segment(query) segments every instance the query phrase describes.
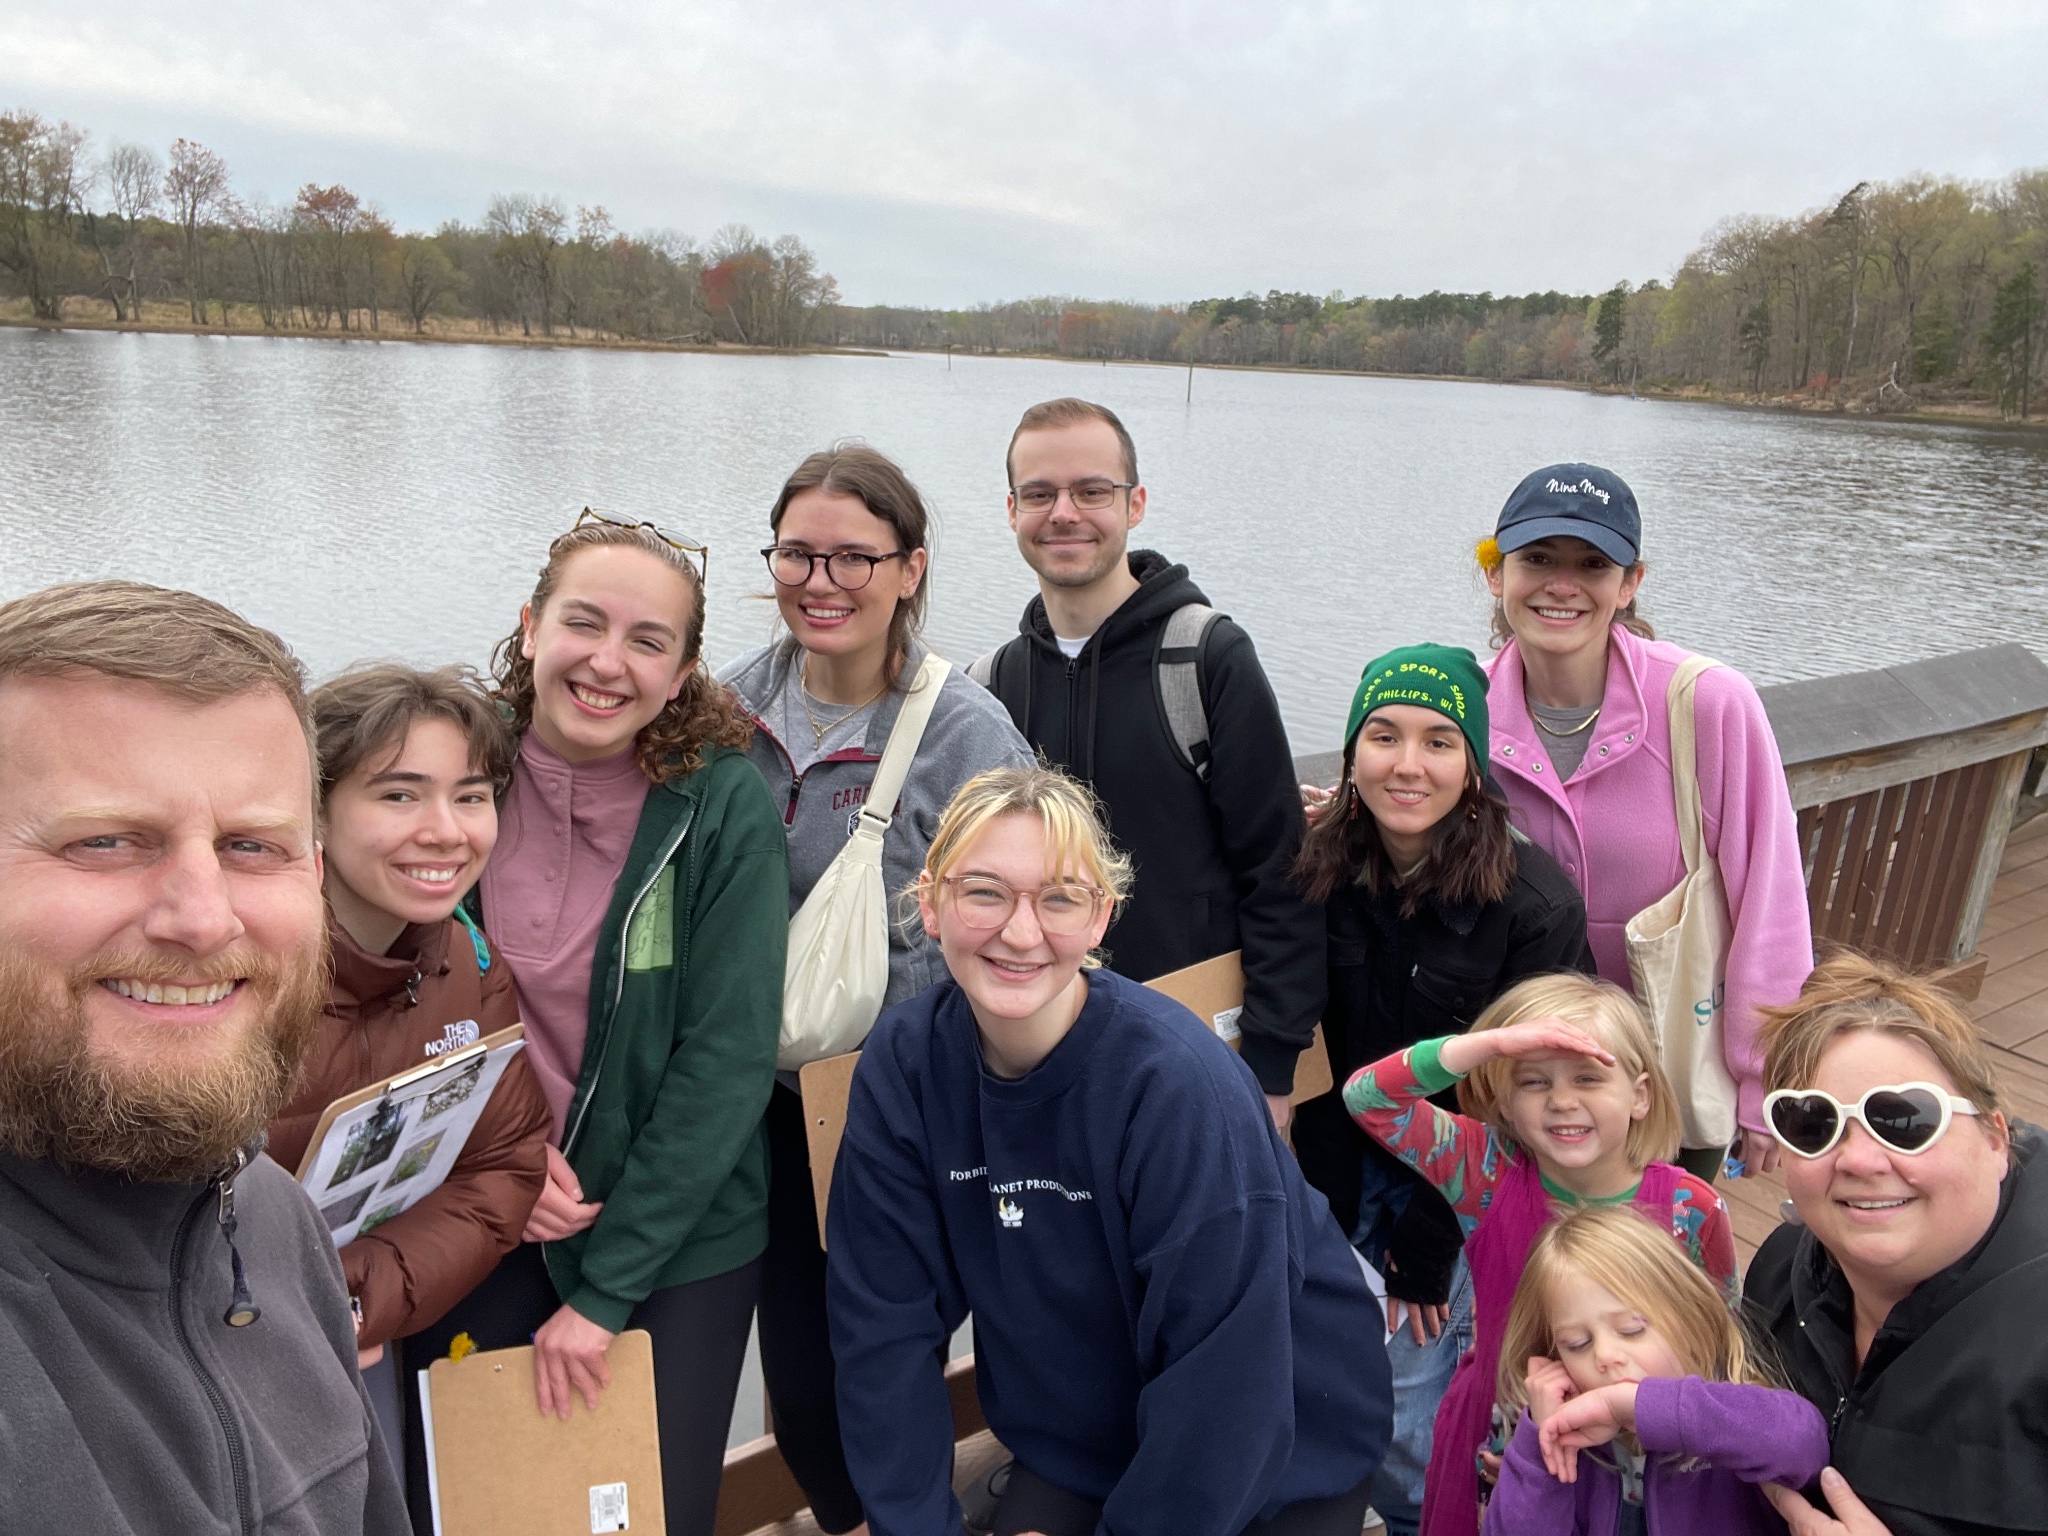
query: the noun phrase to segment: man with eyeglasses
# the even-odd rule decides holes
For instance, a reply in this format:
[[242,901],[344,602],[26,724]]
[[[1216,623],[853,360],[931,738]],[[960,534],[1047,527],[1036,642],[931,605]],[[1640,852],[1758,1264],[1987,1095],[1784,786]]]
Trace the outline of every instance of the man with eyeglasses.
[[1284,1128],[1296,1059],[1309,1044],[1326,995],[1324,923],[1288,880],[1303,828],[1292,756],[1274,695],[1249,638],[1232,620],[1214,613],[1184,567],[1151,550],[1129,551],[1128,538],[1147,510],[1130,435],[1116,415],[1102,405],[1071,398],[1035,404],[1019,421],[1008,454],[1010,526],[1040,585],[1014,639],[975,666],[1035,750],[1092,785],[1107,809],[1113,837],[1136,861],[1135,891],[1106,938],[1110,967],[1140,982],[1240,949],[1246,981],[1239,1046]]

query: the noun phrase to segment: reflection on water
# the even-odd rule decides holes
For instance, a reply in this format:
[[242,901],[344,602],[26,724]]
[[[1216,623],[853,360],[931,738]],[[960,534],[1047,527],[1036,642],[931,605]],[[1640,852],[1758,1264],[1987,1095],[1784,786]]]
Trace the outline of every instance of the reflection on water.
[[547,542],[588,501],[692,533],[713,547],[706,653],[718,662],[768,635],[765,514],[784,476],[810,449],[856,434],[902,461],[934,504],[938,527],[930,630],[938,649],[964,660],[1009,634],[1033,586],[1003,523],[1003,450],[1019,412],[1034,400],[1075,393],[1111,404],[1132,427],[1152,502],[1139,541],[1187,563],[1212,600],[1250,629],[1272,675],[1298,749],[1333,746],[1359,666],[1379,650],[1424,638],[1481,644],[1488,606],[1469,553],[1522,473],[1555,459],[1599,461],[1631,481],[1644,508],[1649,575],[1642,606],[1663,634],[1776,682],[2017,638],[2048,653],[2048,436],[1803,418],[1529,388],[1331,376],[1199,372],[1186,405],[1186,374],[1166,369],[921,356],[757,358],[0,330],[0,598],[60,580],[118,574],[196,588],[283,632],[318,674],[366,655],[481,662],[513,622]]

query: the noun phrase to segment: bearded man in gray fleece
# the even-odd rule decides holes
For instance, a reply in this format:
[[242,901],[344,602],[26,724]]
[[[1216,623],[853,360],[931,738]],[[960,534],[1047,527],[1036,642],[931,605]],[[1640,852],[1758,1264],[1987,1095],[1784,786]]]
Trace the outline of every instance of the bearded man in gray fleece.
[[261,1129],[284,1101],[326,991],[321,868],[302,670],[278,638],[207,600],[129,582],[54,587],[0,606],[0,1531],[400,1536],[410,1531],[397,1481],[357,1375],[352,1320],[330,1234],[292,1177],[259,1152]]

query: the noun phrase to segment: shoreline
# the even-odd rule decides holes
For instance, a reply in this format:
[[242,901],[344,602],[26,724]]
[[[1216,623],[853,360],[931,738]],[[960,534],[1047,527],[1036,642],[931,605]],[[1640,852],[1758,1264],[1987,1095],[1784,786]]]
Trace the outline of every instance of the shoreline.
[[[333,331],[149,319],[124,321],[83,316],[44,320],[30,316],[0,315],[0,328],[314,341],[496,346],[549,350],[588,350],[767,357],[840,356],[883,358],[895,355],[950,356],[982,360],[1024,359],[1087,366],[1145,367],[1186,373],[1186,363],[1137,358],[1089,359],[1045,352],[973,352],[941,347],[878,348],[824,344],[782,348],[592,335],[507,334],[477,328],[458,331],[395,329]],[[1559,379],[1498,379],[1458,374],[1430,374],[1278,364],[1195,363],[1195,371],[1263,373],[1553,389],[1662,402],[1703,404],[1741,410],[1868,422],[1971,427],[1980,430],[2031,433],[2048,433],[2048,412],[2025,419],[1999,417],[1994,407],[1975,403],[1922,406],[1912,410],[1882,411],[1792,394],[1758,398],[1732,397],[1704,389],[1638,385],[1636,389]]]
[[166,320],[118,321],[88,317],[67,317],[52,321],[26,316],[0,315],[0,329],[264,339],[340,343],[394,343],[454,346],[476,345],[551,350],[576,350],[684,353],[766,357],[816,355],[889,356],[884,350],[816,345],[782,348],[591,335],[494,333],[483,329],[459,332],[401,329],[316,330],[298,327],[270,328],[256,325],[179,322]]

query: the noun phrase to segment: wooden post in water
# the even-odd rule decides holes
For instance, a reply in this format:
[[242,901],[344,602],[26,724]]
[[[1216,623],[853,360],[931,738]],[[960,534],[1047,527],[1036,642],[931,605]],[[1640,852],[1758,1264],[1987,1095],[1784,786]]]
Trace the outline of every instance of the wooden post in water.
[[1191,404],[1192,394],[1192,384],[1194,373],[1194,359],[1191,351],[1188,371],[1186,395],[1186,403]]

